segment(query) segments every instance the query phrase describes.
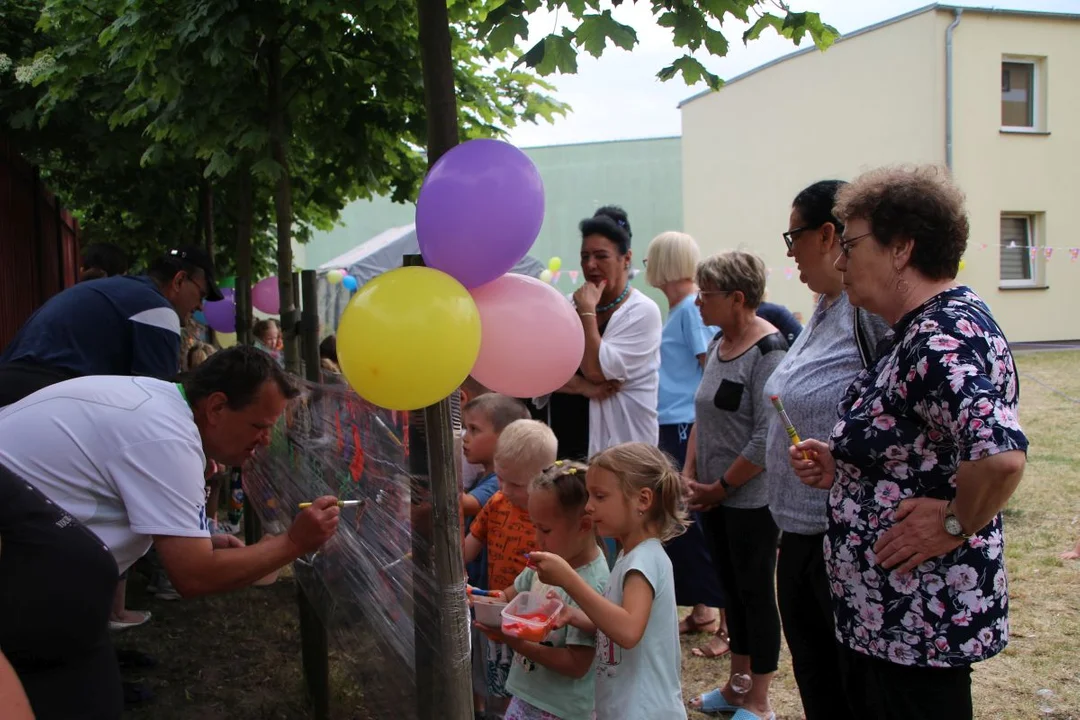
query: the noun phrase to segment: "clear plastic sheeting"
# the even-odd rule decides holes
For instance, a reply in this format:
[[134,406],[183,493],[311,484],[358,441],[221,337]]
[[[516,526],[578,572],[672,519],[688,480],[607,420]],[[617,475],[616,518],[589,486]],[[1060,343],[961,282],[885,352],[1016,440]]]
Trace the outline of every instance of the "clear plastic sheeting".
[[[430,557],[431,509],[425,478],[414,478],[408,471],[408,416],[368,404],[343,384],[301,383],[303,394],[291,403],[273,431],[270,447],[260,450],[244,470],[245,493],[262,521],[265,533],[275,534],[286,531],[300,504],[330,493],[342,500],[360,500],[360,506],[343,508],[337,535],[318,551],[294,563],[295,576],[327,629],[331,647],[331,698],[352,697],[349,688],[332,686],[360,683],[365,710],[386,712],[388,702],[405,703],[394,708],[396,717],[413,717],[417,686],[422,689],[431,682],[431,674],[469,660],[468,632],[448,632],[456,623],[467,629],[469,621],[463,581],[438,588],[431,565],[422,565]],[[451,637],[461,638],[460,647],[443,647]],[[414,597],[431,607],[414,608]],[[417,682],[417,666],[427,678]],[[414,538],[414,521],[420,536]]]

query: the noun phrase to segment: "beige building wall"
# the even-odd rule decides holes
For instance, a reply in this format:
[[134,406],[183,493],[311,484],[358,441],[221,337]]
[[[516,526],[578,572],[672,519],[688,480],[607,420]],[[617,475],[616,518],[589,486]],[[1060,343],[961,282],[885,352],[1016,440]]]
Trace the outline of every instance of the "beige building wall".
[[[972,286],[991,306],[996,318],[1012,341],[1042,341],[1080,338],[1080,261],[1071,261],[1069,248],[1080,247],[1076,208],[1080,202],[1080,78],[1080,18],[1039,17],[965,12],[955,32],[954,83],[954,173],[967,195],[971,226],[971,239],[961,280]],[[1000,289],[1000,220],[1002,213],[1021,213],[1034,215],[1037,251],[1035,287]],[[1040,133],[1001,132],[1002,61],[1005,56],[1036,60],[1035,106],[1041,113]],[[939,22],[947,24],[949,17],[941,13]],[[1044,247],[1055,248],[1047,260]]]
[[[945,163],[945,30],[955,17],[950,9],[916,12],[848,36],[826,52],[800,53],[747,74],[716,92],[690,100],[682,105],[684,225],[707,254],[736,247],[760,253],[770,268],[769,298],[809,317],[812,295],[800,282],[781,239],[794,195],[809,183],[826,178],[850,179],[863,170],[890,163]],[[989,302],[1011,341],[1080,339],[1080,261],[1072,262],[1068,248],[1080,245],[1080,230],[1073,230],[1069,204],[1080,202],[1080,85],[1074,74],[1080,63],[1080,21],[1066,18],[984,13],[966,10],[954,35],[954,169],[968,197],[973,234],[960,280],[972,286]],[[1002,62],[1004,56],[1038,58],[1046,134],[1001,132]],[[1032,213],[1037,243],[1055,248],[1049,261],[1041,249],[1035,266],[1042,288],[999,290],[1000,214]]]
[[791,202],[801,189],[820,179],[850,179],[862,170],[893,162],[944,162],[944,42],[935,13],[928,12],[845,38],[823,53],[813,50],[752,72],[715,92],[692,100],[682,105],[683,228],[697,239],[705,255],[736,247],[759,253],[772,270],[768,284],[768,298],[810,318],[812,294],[798,279],[780,234],[787,230]]

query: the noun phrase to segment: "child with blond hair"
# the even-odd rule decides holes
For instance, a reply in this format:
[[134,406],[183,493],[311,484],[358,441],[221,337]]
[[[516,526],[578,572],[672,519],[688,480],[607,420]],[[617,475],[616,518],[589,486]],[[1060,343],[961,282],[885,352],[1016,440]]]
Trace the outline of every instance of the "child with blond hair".
[[687,717],[682,698],[680,671],[681,665],[677,612],[672,567],[661,543],[681,534],[687,526],[681,479],[667,456],[651,445],[626,442],[603,451],[591,459],[586,479],[589,496],[586,510],[601,535],[617,539],[622,548],[602,594],[588,584],[563,557],[553,552],[531,552],[528,560],[542,582],[560,586],[578,606],[563,613],[557,624],[567,623],[587,633],[597,632],[595,707],[597,720],[683,720]]
[[[505,714],[505,720],[590,720],[593,711],[595,682],[591,672],[595,656],[595,636],[572,626],[565,626],[550,632],[543,642],[532,642],[504,635],[499,628],[477,625],[489,638],[506,644],[515,654],[505,688],[512,698]],[[529,489],[528,512],[535,528],[535,548],[558,555],[568,563],[587,585],[600,592],[606,584],[610,573],[606,558],[599,546],[592,520],[585,511],[588,495],[586,480],[587,467],[581,463],[558,461],[533,480]],[[535,570],[527,567],[517,577],[512,585],[500,593],[508,602],[522,592],[548,594],[550,587],[540,582]],[[560,589],[555,592],[567,607],[577,607],[572,598]]]
[[[535,529],[528,513],[529,484],[556,460],[557,440],[549,427],[538,421],[521,419],[509,424],[497,439],[493,462],[500,488],[486,504],[472,523],[464,544],[465,562],[473,560],[485,549],[487,553],[487,587],[495,589],[509,588],[525,567],[525,555],[532,549]],[[486,695],[493,698],[507,698],[505,685],[514,653],[504,644],[485,639],[481,646],[486,645],[483,671]],[[473,689],[478,689],[475,676]]]

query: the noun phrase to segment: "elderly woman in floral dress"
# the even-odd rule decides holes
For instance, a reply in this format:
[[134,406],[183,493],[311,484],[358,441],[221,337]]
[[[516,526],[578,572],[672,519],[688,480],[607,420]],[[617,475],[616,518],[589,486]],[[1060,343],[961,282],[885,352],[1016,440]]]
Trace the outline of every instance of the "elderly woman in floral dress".
[[824,552],[841,652],[841,679],[855,717],[891,719],[972,718],[971,665],[1001,652],[1008,639],[1008,598],[1003,549],[1002,509],[1022,478],[1028,442],[1017,421],[1018,383],[1009,345],[985,303],[970,289],[954,281],[969,231],[963,196],[942,168],[918,167],[872,171],[839,191],[835,214],[845,225],[838,264],[851,303],[879,315],[893,326],[893,340],[878,361],[859,374],[840,405],[840,418],[827,443],[810,439],[791,448],[791,465],[803,481],[815,487],[831,487]]

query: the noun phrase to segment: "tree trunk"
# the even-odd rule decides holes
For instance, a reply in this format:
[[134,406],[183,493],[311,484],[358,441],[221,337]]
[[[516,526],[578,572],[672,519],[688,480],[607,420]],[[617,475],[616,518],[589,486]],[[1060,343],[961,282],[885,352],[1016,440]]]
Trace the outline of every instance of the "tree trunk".
[[427,119],[428,163],[430,168],[446,152],[459,143],[459,133],[448,14],[446,0],[418,0],[419,35]]
[[251,297],[252,273],[252,236],[254,205],[254,188],[251,175],[250,165],[245,165],[241,170],[238,178],[236,260],[237,278],[235,288],[236,314],[236,328],[239,343],[252,344],[251,330],[252,326]]
[[205,243],[205,249],[212,262],[214,258],[214,203],[213,188],[209,180],[205,177],[200,180],[200,191],[201,195],[200,206],[202,213],[202,229],[203,239]]
[[288,160],[288,146],[282,90],[281,49],[279,43],[275,40],[270,43],[268,51],[268,113],[271,156],[280,167],[280,174],[276,185],[274,198],[277,233],[277,271],[279,287],[281,329],[283,338],[285,370],[298,375],[301,369],[293,285],[293,263],[291,243],[292,202]]
[[[468,611],[463,592],[459,591],[465,572],[461,547],[462,536],[457,474],[451,430],[450,399],[445,399],[422,412],[423,431],[426,437],[431,504],[431,522],[413,526],[413,533],[429,536],[414,538],[414,564],[420,573],[427,573],[435,582],[435,593],[427,596],[424,583],[414,582],[414,602],[416,630],[416,684],[418,716],[420,720],[468,720],[473,717]],[[418,26],[427,117],[428,163],[432,165],[458,142],[458,126],[447,0],[418,0]],[[418,558],[417,549],[425,546],[431,549]],[[411,444],[411,452],[421,452],[421,448]]]

